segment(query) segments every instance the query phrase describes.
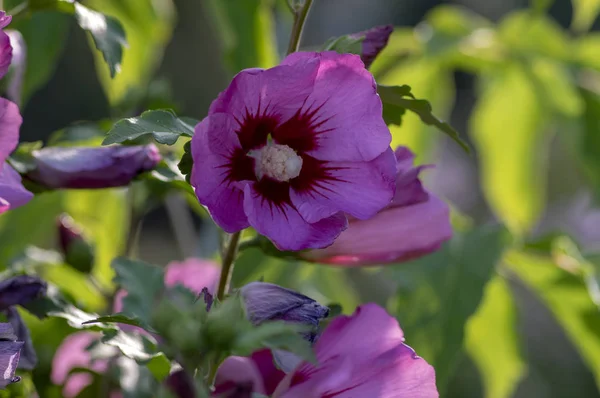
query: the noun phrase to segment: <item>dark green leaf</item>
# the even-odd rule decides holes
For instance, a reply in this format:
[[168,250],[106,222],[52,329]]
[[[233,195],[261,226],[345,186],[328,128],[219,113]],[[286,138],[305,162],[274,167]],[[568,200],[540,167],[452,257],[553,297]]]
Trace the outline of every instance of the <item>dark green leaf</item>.
[[22,104],[26,103],[35,92],[46,84],[55,71],[56,65],[62,54],[63,48],[67,40],[70,24],[70,17],[58,11],[44,11],[33,13],[32,17],[16,20],[10,25],[10,29],[15,29],[21,32],[26,43],[27,59],[22,91]]
[[117,313],[112,315],[102,316],[95,319],[84,322],[83,324],[106,323],[119,323],[131,325],[133,326],[142,327],[142,326],[138,319],[129,316],[121,313]]
[[103,54],[103,57],[109,67],[111,77],[113,77],[120,71],[123,52],[123,46],[127,46],[125,32],[119,21],[114,18],[104,15],[96,11],[90,9],[78,3],[74,3],[76,19],[80,27],[90,33],[98,50]]
[[396,313],[407,338],[407,343],[436,368],[436,377],[438,388],[442,395],[462,353],[465,331],[465,323],[476,310],[483,296],[484,287],[492,275],[506,244],[506,231],[501,227],[475,229],[465,234],[456,233],[453,239],[440,250],[433,254],[403,265],[394,270],[390,270],[400,284],[396,308]]
[[178,167],[181,173],[185,176],[185,179],[189,184],[190,180],[191,173],[193,166],[193,160],[191,152],[191,141],[184,144],[184,153],[179,163],[178,162]]
[[322,47],[322,51],[335,51],[339,53],[348,53],[352,54],[361,55],[362,51],[362,42],[364,41],[364,37],[352,37],[348,35],[338,37],[329,39]]
[[123,300],[123,314],[132,317],[138,318],[141,324],[147,325],[149,321],[159,295],[164,290],[164,273],[162,269],[156,266],[140,261],[136,261],[123,258],[117,258],[112,262],[112,266],[116,273],[115,282],[128,292],[127,296]]
[[138,117],[124,119],[117,122],[109,132],[103,142],[103,145],[107,145],[132,140],[145,135],[151,134],[154,139],[159,143],[169,145],[173,145],[181,135],[192,137],[194,130],[194,124],[189,124],[178,118],[172,111],[166,110],[154,110],[145,112]]
[[[443,122],[433,115],[430,103],[426,100],[414,98],[410,91],[410,87],[406,85],[400,86],[386,86],[378,85],[378,92],[385,107],[388,106],[387,114],[388,116],[399,108],[403,108],[417,114],[423,123],[437,127],[441,131],[446,134],[461,146],[467,153],[471,151],[469,147],[460,137],[457,131],[447,123]],[[398,116],[392,117],[391,122],[398,122]]]
[[585,102],[584,123],[577,147],[581,154],[580,159],[583,164],[586,175],[594,190],[597,200],[600,200],[600,130],[598,127],[600,124],[600,96],[592,92],[588,91],[582,90],[583,98]]

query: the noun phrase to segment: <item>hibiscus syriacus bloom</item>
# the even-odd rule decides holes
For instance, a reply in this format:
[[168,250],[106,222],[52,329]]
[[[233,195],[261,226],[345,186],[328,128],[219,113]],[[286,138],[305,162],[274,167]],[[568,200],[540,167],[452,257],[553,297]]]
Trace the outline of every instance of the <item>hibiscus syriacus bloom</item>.
[[265,385],[279,383],[274,391],[273,398],[335,397],[340,398],[395,398],[400,397],[423,398],[435,398],[439,396],[436,386],[434,369],[405,344],[403,333],[396,320],[375,304],[367,304],[357,308],[353,316],[338,316],[327,327],[315,345],[315,351],[319,365],[315,366],[304,362],[284,377],[281,373],[273,373],[273,364],[266,361],[260,363],[253,358],[243,358],[227,359],[217,371],[217,390],[227,385],[252,386],[252,391],[262,393],[272,393]]
[[382,106],[373,77],[366,69],[358,56],[331,52],[316,53],[301,52],[291,54],[278,66],[267,70],[251,69],[241,71],[211,105],[208,116],[196,126],[192,144],[193,167],[191,181],[200,202],[207,207],[216,223],[230,234],[251,226],[270,239],[279,249],[294,250],[328,247],[347,225],[346,214],[359,219],[368,219],[388,204],[394,194],[395,159],[390,147],[391,135],[382,117]]
[[353,266],[373,265],[406,261],[432,252],[440,248],[441,244],[452,237],[448,206],[441,200],[426,191],[418,178],[419,172],[428,166],[413,167],[414,156],[406,147],[400,147],[396,150],[397,164],[396,193],[392,203],[370,220],[350,220],[348,229],[341,234],[334,244],[324,249],[304,252],[299,254],[305,260],[336,265]]
[[139,174],[151,170],[160,162],[161,158],[157,148],[153,143],[145,146],[124,146],[88,147],[50,147],[37,150],[32,153],[36,166],[34,170],[28,173],[27,177],[39,184],[52,189],[93,189],[126,186]]
[[[0,97],[0,214],[12,208],[21,206],[28,202],[34,196],[22,186],[20,175],[5,161],[8,157],[17,146],[19,138],[19,132],[22,120],[18,107],[15,103]],[[0,78],[4,77],[11,63],[13,52],[9,37],[6,32],[0,30]],[[0,11],[0,28],[6,27],[11,22],[11,17]]]
[[19,363],[20,355],[20,351],[24,344],[22,341],[18,341],[11,325],[7,323],[0,323],[0,389],[4,389],[9,384],[20,381],[20,377],[14,375]]

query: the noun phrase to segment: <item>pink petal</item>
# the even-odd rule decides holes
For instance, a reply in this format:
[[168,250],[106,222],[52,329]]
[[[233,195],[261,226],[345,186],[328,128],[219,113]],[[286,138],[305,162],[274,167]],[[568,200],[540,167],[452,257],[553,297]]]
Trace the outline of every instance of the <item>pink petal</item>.
[[319,68],[312,93],[306,100],[306,107],[317,111],[313,117],[318,123],[316,139],[317,145],[306,153],[318,159],[330,161],[370,161],[386,151],[391,141],[391,135],[382,117],[382,103],[376,91],[376,85],[372,75],[366,70],[359,56],[332,52],[315,53],[309,52],[296,52],[283,59],[282,65],[300,65],[319,61]]
[[317,368],[305,362],[292,374],[288,374],[277,389],[273,397],[293,398],[312,397],[368,398],[395,398],[400,397],[437,398],[434,369],[415,354],[411,348],[403,344],[403,334],[396,320],[375,304],[367,304],[358,308],[353,316],[341,316],[334,319],[324,332],[315,348],[319,364]]
[[317,60],[307,60],[294,65],[277,66],[266,70],[258,69],[249,69],[243,70],[236,75],[227,89],[223,91],[211,105],[208,114],[219,113],[228,113],[241,122],[247,113],[252,115],[263,114],[273,115],[281,121],[288,119],[299,109],[312,91],[319,64]]
[[261,375],[265,388],[265,394],[270,395],[274,392],[277,386],[285,376],[285,373],[276,367],[274,361],[271,351],[267,349],[263,349],[255,352],[250,356]]
[[[57,350],[52,361],[52,368],[51,379],[53,383],[58,385],[65,384],[63,391],[63,395],[68,398],[74,397],[90,383],[93,379],[76,374],[70,375],[71,370],[75,368],[86,368],[99,373],[104,373],[108,368],[108,360],[96,360],[92,361],[90,352],[85,349],[92,343],[97,340],[102,336],[98,333],[88,332],[77,332],[66,337]],[[74,381],[70,380],[75,377]]]
[[311,248],[321,248],[332,244],[335,239],[347,226],[347,219],[341,212],[311,224],[306,222],[294,207],[288,203],[274,204],[265,199],[255,188],[256,183],[245,186],[244,199],[244,208],[250,223],[259,233],[268,237],[281,250],[301,250]]
[[21,176],[7,163],[0,164],[0,198],[2,205],[0,209],[0,213],[9,209],[21,206],[29,202],[33,198],[33,194],[24,188],[21,182]]
[[306,178],[315,180],[308,190],[291,189],[290,198],[304,219],[308,222],[314,222],[341,211],[360,219],[367,219],[372,217],[390,203],[395,191],[395,176],[396,162],[392,150],[388,148],[382,155],[369,162],[327,162],[322,167],[326,170],[327,178],[307,176]]
[[430,194],[428,201],[409,206],[388,208],[369,220],[352,220],[347,228],[332,245],[322,250],[316,250],[302,254],[307,260],[336,265],[355,266],[374,265],[406,261],[427,254],[439,249],[442,243],[451,238],[452,234],[452,228],[450,223],[448,206],[441,200]]
[[208,288],[209,292],[214,293],[220,274],[220,269],[213,261],[194,258],[189,258],[181,262],[173,261],[167,265],[165,272],[165,285],[170,287],[177,284],[181,284],[199,295],[204,287]]
[[243,207],[243,191],[233,182],[228,180],[228,167],[231,161],[230,157],[237,150],[242,148],[234,131],[234,119],[225,114],[213,114],[206,118],[196,126],[195,134],[192,140],[192,154],[194,161],[191,179],[191,183],[200,202],[207,207],[216,223],[227,232],[231,233],[239,231],[249,226]]
[[19,112],[18,106],[15,103],[0,97],[0,164],[2,164],[10,154],[17,146],[19,139],[19,132],[22,122],[22,118]]
[[232,356],[226,359],[219,367],[215,380],[216,393],[219,394],[226,392],[239,384],[251,384],[253,392],[265,394],[265,389],[261,374],[252,359],[246,357]]
[[424,169],[432,167],[430,166],[422,166],[416,167],[413,165],[414,155],[408,148],[399,146],[395,152],[397,163],[396,192],[391,206],[404,206],[421,202],[426,201],[429,196],[418,177],[420,172]]
[[4,77],[8,71],[12,60],[13,53],[13,49],[10,42],[10,39],[6,32],[0,30],[0,79]]
[[4,28],[9,25],[12,20],[12,16],[11,15],[7,15],[5,11],[0,11],[0,28]]

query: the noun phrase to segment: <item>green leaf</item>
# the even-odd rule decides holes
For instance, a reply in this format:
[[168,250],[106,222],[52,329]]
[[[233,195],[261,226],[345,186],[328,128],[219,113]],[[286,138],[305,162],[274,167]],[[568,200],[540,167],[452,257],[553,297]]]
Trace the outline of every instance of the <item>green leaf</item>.
[[95,319],[84,322],[84,324],[105,323],[117,323],[126,324],[139,327],[143,327],[138,319],[129,316],[121,313],[111,314],[113,315],[102,316]]
[[168,358],[163,354],[158,354],[150,359],[146,366],[151,372],[156,379],[161,382],[169,376],[171,367],[171,364]]
[[238,355],[246,356],[261,348],[280,349],[293,353],[305,360],[316,364],[316,358],[310,343],[303,338],[300,334],[303,328],[299,328],[298,326],[280,321],[274,322],[266,322],[258,326],[249,329],[240,334],[233,346],[232,353]]
[[107,137],[103,140],[103,145],[107,145],[117,143],[121,143],[129,140],[133,140],[146,135],[150,135],[159,143],[169,145],[174,145],[178,138],[182,135],[191,137],[194,133],[194,126],[189,124],[178,118],[172,111],[166,110],[154,110],[144,112],[140,116],[121,120],[115,124],[111,130],[107,133]]
[[520,338],[517,327],[517,309],[509,287],[504,279],[497,275],[486,286],[483,299],[477,311],[469,320],[466,326],[465,349],[477,366],[485,388],[485,398],[510,398],[526,371],[526,367],[520,345]]
[[123,54],[120,73],[111,79],[109,71],[105,68],[100,54],[96,54],[99,76],[111,104],[116,104],[124,101],[128,93],[138,92],[147,93],[150,89],[150,80],[161,61],[165,47],[170,41],[175,23],[175,8],[172,0],[87,0],[86,4],[118,20],[123,26],[127,38],[128,46],[123,49]]
[[148,324],[159,295],[164,289],[164,272],[160,267],[139,261],[130,260],[125,258],[117,258],[112,262],[112,266],[116,273],[115,282],[129,293],[123,300],[123,314],[138,318],[143,325]]
[[470,131],[477,149],[481,166],[481,179],[484,193],[489,204],[498,217],[506,223],[510,230],[516,233],[525,233],[535,225],[544,208],[546,179],[544,163],[547,157],[548,143],[543,131],[541,106],[531,81],[523,70],[517,65],[512,65],[487,85],[471,117]]
[[600,129],[597,127],[600,126],[600,96],[590,91],[582,90],[582,93],[585,104],[585,108],[582,129],[577,141],[576,148],[580,155],[579,158],[582,164],[588,180],[592,186],[597,199],[600,200]]
[[114,18],[110,17],[86,7],[79,3],[74,3],[74,12],[76,20],[79,26],[90,33],[97,49],[102,53],[103,57],[109,68],[111,77],[113,77],[120,71],[123,52],[123,47],[127,46],[127,42],[124,29],[120,22]]
[[206,2],[212,14],[213,19],[216,23],[225,53],[225,62],[231,73],[236,73],[242,69],[254,67],[268,68],[277,64],[278,60],[275,39],[275,26],[271,0],[210,0]]
[[598,303],[594,303],[590,295],[586,281],[583,275],[570,273],[565,269],[560,267],[548,257],[522,252],[512,251],[505,258],[506,265],[536,294],[552,313],[584,361],[588,365],[596,380],[596,385],[600,387],[600,324],[600,315]]
[[362,51],[362,42],[364,41],[364,37],[351,37],[349,34],[344,36],[336,37],[330,39],[322,46],[321,51],[335,51],[342,54],[347,53],[361,55]]
[[378,92],[384,105],[387,104],[389,114],[389,106],[403,108],[417,114],[423,123],[437,127],[441,131],[446,134],[456,142],[468,153],[470,150],[468,145],[460,137],[457,131],[447,123],[443,122],[433,115],[431,105],[427,100],[417,99],[410,93],[410,87],[405,85],[393,87],[378,85]]
[[583,32],[589,30],[600,12],[600,0],[572,0],[573,12],[571,27],[578,32]]
[[137,332],[126,333],[121,330],[106,330],[102,338],[102,342],[108,345],[117,347],[125,356],[134,360],[140,363],[146,363],[160,354],[159,353],[156,348],[156,343],[150,340],[150,338]]
[[462,354],[465,335],[465,325],[467,321],[476,310],[483,297],[484,287],[492,275],[506,244],[507,233],[502,227],[482,227],[463,234],[457,232],[452,240],[437,252],[389,271],[400,284],[395,305],[395,311],[409,344],[436,369],[436,377],[438,388],[442,396]]
[[15,29],[21,32],[26,43],[27,60],[22,90],[22,106],[26,103],[36,91],[44,86],[54,73],[57,63],[61,56],[63,48],[66,43],[70,25],[70,17],[58,11],[44,11],[33,13],[31,17],[17,20],[10,24],[10,29]]

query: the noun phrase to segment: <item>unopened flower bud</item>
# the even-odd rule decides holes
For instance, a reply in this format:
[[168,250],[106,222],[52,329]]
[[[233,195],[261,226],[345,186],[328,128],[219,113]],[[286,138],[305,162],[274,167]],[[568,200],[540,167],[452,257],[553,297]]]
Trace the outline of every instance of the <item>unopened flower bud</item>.
[[265,321],[274,320],[282,320],[288,322],[314,326],[314,330],[304,335],[311,342],[315,341],[316,334],[316,328],[319,324],[319,321],[328,315],[329,309],[316,301],[308,297],[294,291],[273,284],[261,282],[253,282],[241,288],[241,294],[246,307],[247,313],[251,322],[257,325]]
[[70,216],[66,214],[61,214],[58,219],[58,227],[59,243],[67,264],[80,271],[86,273],[90,273],[94,265],[95,253],[93,245],[86,240],[81,229]]
[[20,352],[24,343],[20,341],[16,341],[17,337],[15,334],[11,325],[7,323],[0,323],[0,389],[4,389],[9,384],[20,381],[20,377],[14,375],[19,362]]
[[378,26],[371,29],[350,35],[350,37],[357,39],[363,37],[362,45],[361,58],[366,68],[369,68],[372,63],[380,52],[384,49],[388,42],[389,38],[393,31],[393,26],[389,25],[382,26]]
[[155,167],[161,159],[160,155],[156,146],[152,144],[143,146],[124,146],[88,147],[51,147],[38,150],[32,152],[37,167],[26,176],[33,181],[45,187],[52,189],[93,189],[126,186],[138,175]]

